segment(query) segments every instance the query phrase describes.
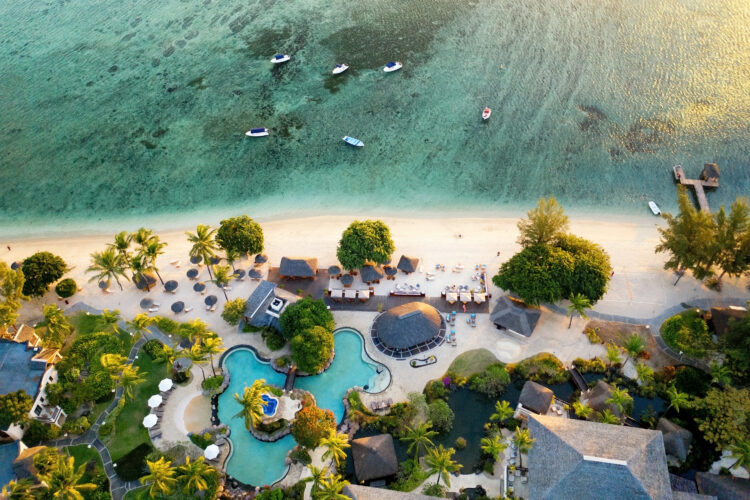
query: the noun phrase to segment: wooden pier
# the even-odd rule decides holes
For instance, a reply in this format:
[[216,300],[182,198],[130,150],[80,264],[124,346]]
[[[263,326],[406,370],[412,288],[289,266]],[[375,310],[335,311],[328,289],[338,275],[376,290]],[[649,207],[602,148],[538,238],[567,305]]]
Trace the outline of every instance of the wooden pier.
[[706,163],[699,179],[691,179],[687,178],[681,165],[677,165],[673,167],[675,179],[680,184],[691,187],[694,189],[701,211],[710,213],[710,209],[707,200],[704,188],[717,188],[719,185],[719,169],[716,164]]

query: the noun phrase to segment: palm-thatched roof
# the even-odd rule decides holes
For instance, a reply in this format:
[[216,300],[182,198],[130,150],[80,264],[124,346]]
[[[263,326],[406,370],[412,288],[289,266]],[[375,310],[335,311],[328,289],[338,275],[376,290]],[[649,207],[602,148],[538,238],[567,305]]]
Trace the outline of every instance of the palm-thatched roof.
[[33,457],[38,453],[47,448],[44,446],[39,446],[28,448],[22,446],[17,457],[13,462],[13,472],[18,479],[30,478],[36,475],[37,471],[33,464]]
[[433,306],[420,302],[412,302],[394,307],[377,317],[374,323],[373,328],[381,342],[387,346],[398,349],[403,349],[425,343],[439,335],[442,324],[441,314]]
[[380,265],[368,265],[363,266],[360,270],[360,274],[362,281],[367,283],[375,281],[378,281],[384,277],[384,271]]
[[692,439],[692,433],[688,430],[664,418],[659,418],[656,429],[662,432],[666,453],[685,462],[689,450]]
[[306,257],[302,258],[294,258],[282,257],[279,270],[279,276],[291,278],[314,278],[316,275],[318,263],[317,258]]
[[419,264],[419,258],[415,257],[411,257],[406,255],[402,255],[397,265],[397,269],[398,269],[406,273],[411,273],[416,272]]
[[503,296],[498,299],[495,307],[490,315],[490,320],[498,326],[527,337],[531,335],[541,315],[541,310],[529,307],[519,301],[512,299],[507,296]]
[[718,180],[720,176],[720,171],[719,166],[715,163],[705,163],[701,174],[701,178],[707,180]]
[[533,381],[526,381],[519,397],[519,403],[525,408],[539,414],[543,415],[547,413],[554,395],[553,391],[546,387]]
[[616,416],[620,417],[621,413],[617,405],[605,403],[610,398],[611,398],[613,387],[602,380],[598,380],[595,386],[587,391],[581,396],[581,400],[598,412],[602,412],[606,409],[608,409]]
[[529,498],[544,500],[549,499],[560,499],[597,500],[605,498],[609,500],[672,500],[672,496],[662,435],[659,431],[531,414],[528,422],[531,435],[536,440],[529,453]]
[[369,481],[392,476],[398,471],[398,461],[396,455],[392,436],[389,434],[381,434],[375,436],[362,438],[353,440],[351,444],[351,451],[353,458],[356,478],[358,482]]
[[404,492],[382,488],[378,488],[359,485],[348,485],[343,489],[342,493],[346,495],[353,500],[434,500],[435,497],[427,496],[413,492]]
[[717,307],[711,308],[710,313],[711,315],[710,324],[714,333],[718,336],[722,336],[727,333],[730,323],[741,320],[747,313],[747,308],[729,306],[728,308]]

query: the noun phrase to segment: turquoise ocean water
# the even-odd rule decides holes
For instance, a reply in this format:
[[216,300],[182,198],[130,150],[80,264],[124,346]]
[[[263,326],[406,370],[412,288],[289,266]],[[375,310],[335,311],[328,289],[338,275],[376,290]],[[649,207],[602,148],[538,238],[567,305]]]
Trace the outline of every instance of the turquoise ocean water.
[[[704,161],[718,162],[722,169],[722,186],[708,197],[713,207],[750,192],[750,2],[741,0],[375,0],[360,3],[337,0],[159,0],[38,0],[7,0],[0,5],[0,232],[12,234],[132,216],[139,218],[208,211],[268,217],[282,213],[417,212],[435,210],[491,210],[528,205],[541,195],[555,195],[568,207],[597,212],[642,213],[649,198],[670,209],[676,202],[668,168],[679,162],[695,177]],[[271,137],[249,140],[243,133],[255,125],[271,128]],[[273,68],[268,59],[277,51],[292,54],[291,62]],[[391,59],[404,62],[403,71],[385,75],[379,68]],[[365,141],[365,148],[348,148],[340,139],[347,134]],[[330,73],[336,62],[348,62],[352,69],[335,79]],[[493,108],[492,119],[483,124],[479,115],[484,105]]]

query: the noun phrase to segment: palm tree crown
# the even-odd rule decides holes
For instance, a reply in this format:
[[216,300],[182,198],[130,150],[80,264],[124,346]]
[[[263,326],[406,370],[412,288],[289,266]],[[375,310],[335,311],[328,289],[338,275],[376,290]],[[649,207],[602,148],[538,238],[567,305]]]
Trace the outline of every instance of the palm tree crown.
[[314,500],[349,500],[349,497],[341,493],[344,487],[350,483],[344,480],[340,475],[330,475],[319,480],[319,486],[317,490],[312,491],[311,495]]
[[175,478],[176,470],[171,467],[171,461],[167,461],[163,457],[155,461],[146,461],[149,472],[150,473],[140,478],[141,485],[151,482],[149,493],[152,498],[158,495],[168,496],[173,493],[178,479]]
[[74,457],[59,457],[57,462],[50,470],[43,474],[38,474],[39,481],[43,483],[44,487],[55,499],[68,500],[83,500],[83,496],[81,492],[96,490],[98,487],[94,484],[89,483],[79,484],[85,473],[86,465],[84,464],[77,468],[74,466]]
[[228,296],[227,296],[225,288],[229,283],[231,279],[231,270],[229,266],[216,265],[212,266],[214,271],[212,280],[222,291],[225,297],[225,300],[228,301]]
[[18,481],[12,480],[2,488],[2,497],[11,500],[35,500],[35,496],[33,492],[34,482],[27,478]]
[[152,236],[152,238],[143,245],[140,253],[142,254],[156,273],[161,283],[164,284],[163,280],[156,265],[156,260],[158,256],[164,254],[164,247],[166,247],[166,243],[161,242],[157,236]]
[[681,408],[689,403],[689,395],[685,393],[681,392],[673,385],[672,385],[667,388],[666,393],[670,401],[670,404],[665,412],[665,415],[669,410],[669,409],[673,408],[679,413]]
[[528,453],[532,447],[536,439],[531,437],[530,433],[528,428],[524,429],[517,428],[513,437],[513,442],[519,450],[519,465],[521,462],[521,454]]
[[415,454],[414,459],[415,463],[418,461],[421,451],[433,446],[431,439],[439,433],[431,429],[432,425],[431,422],[427,421],[418,425],[415,429],[406,425],[404,438],[403,436],[401,440],[410,443],[406,453],[414,452]]
[[265,404],[261,396],[264,392],[264,387],[266,382],[263,378],[254,381],[250,387],[245,387],[242,397],[238,394],[234,395],[235,400],[242,405],[242,409],[234,418],[244,417],[246,426],[249,430],[251,425],[256,426],[263,419],[263,408]]
[[177,467],[179,481],[183,483],[183,492],[191,495],[198,491],[205,491],[208,487],[208,480],[217,473],[212,467],[205,463],[204,457],[200,457],[196,460],[191,462],[189,455],[184,465]]
[[614,405],[619,411],[623,416],[632,402],[632,397],[628,393],[627,389],[622,389],[615,386],[612,390],[609,399],[608,397],[605,401],[606,404]]
[[145,381],[146,380],[143,375],[139,373],[139,368],[132,365],[126,365],[123,369],[118,378],[120,384],[123,388],[123,396],[127,399],[132,400],[134,395],[133,391],[135,386]]
[[442,444],[437,447],[430,449],[425,459],[426,464],[429,468],[429,472],[431,475],[437,473],[438,475],[438,479],[436,484],[439,484],[441,477],[447,486],[450,486],[450,473],[460,470],[461,466],[451,459],[455,451],[453,448],[445,449]]
[[502,423],[509,418],[513,416],[514,412],[513,408],[510,407],[508,401],[504,400],[496,402],[495,407],[495,411],[490,417],[490,421],[498,421]]
[[333,458],[338,469],[341,461],[346,458],[346,454],[345,449],[350,447],[348,440],[348,435],[343,433],[337,433],[335,430],[331,430],[328,437],[321,439],[320,445],[324,446],[326,449],[322,456],[323,459]]
[[591,302],[587,297],[580,293],[575,293],[570,298],[570,304],[568,307],[568,314],[570,318],[569,325],[569,329],[572,324],[573,314],[576,313],[583,319],[587,318],[585,311],[586,309],[591,308]]
[[496,432],[490,437],[485,437],[481,439],[480,445],[483,452],[487,455],[492,457],[495,462],[499,454],[504,452],[507,446],[500,438],[500,437]]
[[109,248],[101,252],[95,252],[91,254],[92,263],[87,270],[88,273],[95,273],[88,281],[106,281],[108,285],[113,278],[116,282],[122,291],[123,288],[119,278],[121,277],[128,281],[129,279],[125,273],[128,266],[125,255],[119,253],[113,248]]
[[126,231],[122,231],[114,236],[113,243],[108,244],[108,249],[113,250],[116,254],[120,255],[123,259],[127,258],[129,249],[132,239],[132,235]]
[[127,322],[127,326],[133,331],[131,333],[137,338],[149,332],[148,328],[155,322],[155,319],[149,316],[145,313],[138,313],[131,321]]
[[211,275],[211,266],[210,262],[211,258],[215,256],[219,246],[214,238],[216,230],[207,225],[199,224],[196,229],[195,233],[186,232],[189,242],[193,244],[189,252],[190,257],[201,257],[206,264]]

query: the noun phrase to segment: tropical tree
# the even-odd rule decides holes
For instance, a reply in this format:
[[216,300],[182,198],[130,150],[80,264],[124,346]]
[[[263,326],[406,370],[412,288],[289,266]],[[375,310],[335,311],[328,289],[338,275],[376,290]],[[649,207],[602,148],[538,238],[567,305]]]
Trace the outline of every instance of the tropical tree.
[[144,313],[139,313],[132,320],[127,322],[128,327],[135,338],[136,339],[149,333],[149,328],[156,320]]
[[671,385],[666,389],[666,393],[670,403],[664,413],[666,414],[672,407],[679,413],[681,408],[682,408],[689,404],[689,395],[678,390],[675,385]]
[[619,364],[622,360],[620,356],[621,352],[619,347],[612,343],[611,343],[606,346],[606,352],[607,350],[606,356],[609,363],[610,368],[615,364]]
[[128,399],[132,400],[134,396],[134,387],[146,380],[144,376],[146,374],[140,374],[138,366],[130,365],[126,365],[117,378],[121,387],[123,387],[123,396],[126,400]]
[[731,370],[729,366],[724,364],[720,364],[716,362],[712,362],[710,366],[710,370],[712,377],[712,383],[716,383],[722,386],[726,386],[731,384]]
[[202,373],[203,379],[205,382],[205,373],[201,365],[207,362],[207,358],[206,353],[203,349],[202,344],[202,339],[199,338],[186,352],[187,356],[195,365],[199,367]]
[[349,500],[349,497],[341,492],[345,486],[349,485],[349,482],[344,480],[340,475],[330,475],[320,481],[318,489],[311,494],[314,500]]
[[164,281],[160,275],[158,268],[156,265],[156,260],[158,256],[164,254],[164,249],[167,245],[159,240],[159,237],[154,235],[142,246],[141,253],[149,263],[151,267],[156,273],[163,286]]
[[46,324],[46,328],[42,336],[42,343],[44,347],[53,348],[61,348],[70,334],[73,330],[73,326],[64,314],[62,310],[54,304],[48,304],[43,306],[43,312]]
[[616,387],[616,386],[612,389],[609,399],[608,397],[605,401],[606,404],[615,406],[619,410],[620,414],[624,416],[628,411],[632,404],[632,397],[628,393],[627,389]]
[[623,346],[625,351],[629,358],[637,359],[641,352],[643,352],[646,346],[646,342],[641,336],[634,332],[625,342]]
[[599,422],[607,424],[620,424],[620,419],[608,409],[606,409],[599,414]]
[[730,445],[729,448],[732,458],[736,459],[735,463],[729,469],[734,469],[738,467],[747,467],[750,463],[750,440],[745,439]]
[[525,429],[517,428],[514,434],[513,438],[513,442],[516,446],[519,451],[519,467],[522,462],[522,454],[529,452],[533,445],[536,439],[531,437],[530,433],[528,428]]
[[119,232],[114,237],[113,243],[108,244],[108,249],[112,249],[115,253],[121,256],[123,260],[127,260],[129,256],[129,250],[132,239],[131,233],[124,231]]
[[307,467],[310,472],[311,477],[308,479],[312,481],[311,491],[316,491],[320,483],[326,476],[326,469],[323,467],[319,468],[312,465],[308,465]]
[[329,435],[331,431],[336,429],[336,420],[333,414],[330,410],[320,408],[312,404],[302,408],[296,415],[291,428],[292,435],[296,442],[305,447],[310,449],[318,446],[323,438]]
[[264,379],[256,379],[250,387],[245,387],[242,397],[238,394],[234,395],[235,400],[242,406],[242,410],[233,417],[235,418],[244,417],[246,427],[249,431],[251,425],[254,427],[260,423],[263,417],[263,410],[265,403],[261,396],[265,391],[264,387],[266,382]]
[[335,327],[335,322],[332,314],[323,300],[306,297],[286,307],[280,317],[281,332],[286,339],[290,340],[305,331],[315,326],[321,326],[329,331],[333,331]]
[[497,433],[493,433],[491,437],[486,437],[482,438],[480,442],[480,446],[483,452],[484,453],[489,456],[492,457],[493,461],[497,461],[498,455],[504,452],[508,445],[502,441]]
[[60,279],[67,270],[67,267],[63,259],[49,252],[43,251],[34,254],[24,260],[22,266],[22,270],[24,278],[24,282],[22,290],[23,295],[34,297],[40,297],[48,291],[50,284]]
[[91,254],[92,263],[87,270],[88,273],[95,273],[88,281],[106,281],[108,287],[113,278],[116,282],[122,291],[123,289],[120,278],[129,279],[125,272],[130,263],[125,254],[119,253],[113,248],[108,248],[102,252],[95,252]]
[[124,369],[128,362],[128,358],[122,355],[114,353],[105,353],[100,356],[100,363],[105,370],[115,377]]
[[216,234],[216,240],[221,247],[225,249],[227,253],[234,252],[237,254],[256,254],[263,251],[264,244],[264,240],[262,228],[252,219],[246,215],[239,216],[220,221],[220,226]]
[[95,484],[87,483],[79,484],[86,471],[86,463],[76,468],[74,462],[74,457],[60,457],[53,468],[45,473],[36,475],[42,484],[44,489],[55,499],[68,500],[84,500],[82,492],[93,491],[99,487]]
[[229,325],[238,325],[243,318],[245,313],[247,301],[240,297],[227,301],[225,304],[221,316]]
[[337,257],[342,266],[348,270],[359,269],[369,262],[383,264],[389,260],[395,248],[388,226],[380,220],[370,220],[358,221],[354,220],[343,233],[337,249]]
[[234,264],[236,262],[240,259],[241,255],[241,254],[234,250],[225,250],[225,259],[227,262],[231,267],[233,271],[236,271]]
[[145,257],[145,256],[139,253],[131,257],[129,261],[129,265],[132,272],[132,280],[138,289],[145,289],[146,293],[151,290],[153,278],[149,274],[153,269],[152,265]]
[[162,457],[155,461],[145,461],[150,473],[140,478],[141,484],[151,483],[149,490],[149,495],[153,498],[159,495],[166,496],[171,495],[174,491],[178,480],[175,478],[176,470],[170,466],[173,462],[166,460]]
[[497,401],[495,404],[495,411],[490,417],[490,421],[498,421],[501,423],[513,416],[514,412],[513,408],[509,405],[508,401],[504,400],[502,401]]
[[554,197],[548,198],[540,198],[538,202],[537,207],[527,212],[527,219],[521,219],[517,225],[520,234],[517,242],[524,247],[540,244],[544,245],[552,243],[557,236],[565,233],[568,229],[568,219],[563,210]]
[[428,473],[431,475],[437,473],[438,477],[436,484],[440,483],[441,477],[447,486],[450,486],[450,474],[460,469],[461,465],[452,460],[453,455],[455,452],[454,448],[445,449],[441,443],[438,447],[434,447],[429,450],[425,460],[428,467]]
[[418,425],[417,427],[406,426],[404,435],[400,439],[405,442],[409,443],[407,453],[412,453],[414,450],[414,461],[415,465],[418,463],[420,452],[433,446],[431,439],[438,435],[438,432],[431,430],[432,426],[431,422],[427,421]]
[[0,299],[0,327],[15,324],[18,317],[18,312],[21,307],[21,300],[28,300],[28,297],[23,294],[23,289],[25,280],[22,269],[13,270],[4,262],[0,260]]
[[706,441],[715,445],[717,449],[725,448],[734,443],[750,440],[750,431],[748,427],[748,415],[750,415],[750,389],[744,388],[740,389],[729,386],[724,388],[712,387],[704,398],[696,400],[694,405],[695,413],[695,420]]
[[22,389],[5,394],[0,395],[0,428],[6,428],[14,423],[25,422],[35,400]]
[[231,269],[229,266],[219,265],[210,266],[208,267],[213,267],[213,277],[212,281],[221,289],[225,297],[225,301],[229,301],[226,291],[225,287],[230,283],[232,276]]
[[582,294],[578,293],[570,296],[570,304],[568,307],[568,315],[570,319],[568,328],[570,329],[572,324],[573,314],[576,313],[582,318],[586,320],[587,316],[584,311],[592,306],[588,298]]
[[155,361],[160,362],[165,362],[167,365],[167,372],[170,368],[179,354],[180,352],[176,351],[173,347],[167,344],[163,344],[161,349],[156,356]]
[[735,277],[740,276],[750,270],[750,209],[747,198],[737,198],[731,207],[731,211],[727,217],[723,205],[714,217],[716,232],[714,240],[714,248],[712,261],[721,269],[721,274],[716,278],[720,281],[725,274]]
[[141,227],[136,232],[132,233],[131,238],[133,242],[141,247],[141,250],[143,250],[147,244],[151,242],[156,236],[154,235],[152,230]]
[[321,326],[315,326],[291,339],[291,343],[292,359],[300,370],[310,374],[314,374],[319,372],[332,357],[334,345],[333,334],[328,330]]
[[574,411],[575,415],[580,418],[587,419],[591,416],[594,410],[587,404],[582,403],[579,401],[575,401],[572,406]]
[[223,346],[223,340],[219,336],[215,335],[213,336],[208,336],[202,339],[201,348],[204,353],[208,355],[210,359],[210,363],[213,375],[216,376],[213,360],[213,355],[219,354],[225,350]]
[[114,310],[104,309],[100,316],[101,321],[105,324],[103,331],[111,333],[117,333],[118,329],[119,329],[118,324],[121,319],[119,310]]
[[34,500],[37,498],[34,494],[34,482],[30,479],[27,478],[16,481],[17,480],[12,480],[2,488],[2,498],[6,498],[8,500]]
[[185,463],[177,468],[177,480],[183,484],[183,492],[190,495],[194,494],[197,491],[205,491],[208,487],[208,481],[216,475],[216,470],[204,462],[204,457],[200,456],[197,460],[191,461],[187,455]]
[[653,381],[654,376],[654,372],[652,368],[648,366],[643,363],[638,363],[635,367],[636,372],[640,380],[643,384],[647,384]]
[[341,461],[346,458],[346,454],[345,449],[351,447],[348,443],[348,435],[343,433],[337,433],[335,430],[331,430],[328,436],[321,440],[320,445],[326,448],[326,450],[321,457],[325,460],[332,457],[338,469]]
[[186,232],[189,242],[193,244],[188,254],[192,257],[200,257],[206,263],[211,279],[211,258],[215,257],[217,251],[219,247],[214,238],[216,230],[207,225],[199,224],[196,229],[195,233]]

